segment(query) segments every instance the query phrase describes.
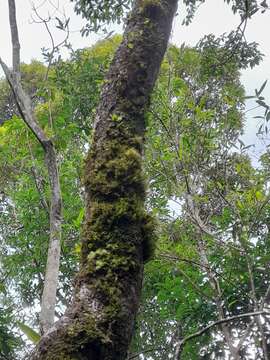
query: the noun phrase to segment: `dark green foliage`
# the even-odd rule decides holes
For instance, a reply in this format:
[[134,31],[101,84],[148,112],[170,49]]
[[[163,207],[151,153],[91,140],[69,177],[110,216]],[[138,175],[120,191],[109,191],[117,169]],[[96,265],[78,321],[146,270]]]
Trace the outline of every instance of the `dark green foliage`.
[[[11,309],[8,307],[0,307],[0,360],[17,360],[16,352],[22,347],[23,343],[19,336],[15,335],[14,328],[13,323],[14,325],[14,320]],[[1,298],[3,296],[0,294]]]
[[82,15],[82,17],[88,21],[87,25],[82,29],[82,35],[89,35],[89,32],[93,31],[97,31],[105,28],[107,24],[118,22],[118,23],[122,20],[123,16],[130,8],[131,4],[131,0],[78,0],[70,0],[75,3],[75,12]]
[[[233,13],[239,13],[242,21],[248,18],[250,18],[260,10],[263,14],[269,6],[267,0],[263,1],[257,0],[224,0],[224,2],[231,6]],[[186,5],[187,9],[187,15],[183,23],[187,25],[191,22],[195,14],[198,7],[202,4],[206,2],[206,0],[184,0],[184,4]]]
[[[267,186],[261,172],[253,168],[246,153],[247,147],[239,141],[241,154],[233,153],[233,145],[237,144],[243,128],[243,115],[244,92],[239,80],[239,66],[245,67],[246,63],[232,57],[230,62],[223,62],[225,48],[210,38],[210,42],[202,42],[198,49],[170,48],[161,70],[160,79],[153,97],[151,110],[148,116],[147,170],[150,177],[150,203],[162,223],[158,244],[157,259],[147,265],[143,301],[132,351],[148,351],[145,358],[166,359],[174,353],[177,340],[195,332],[218,318],[217,299],[207,271],[209,265],[222,290],[222,302],[227,316],[251,311],[250,277],[247,270],[247,260],[251,261],[257,297],[262,297],[268,286],[268,275],[262,270],[256,270],[268,260],[256,256],[262,252],[259,243],[266,245],[268,236],[263,222],[268,218],[262,212],[253,224],[254,218],[263,203]],[[186,343],[181,354],[181,359],[193,359],[225,356],[227,345],[219,328],[215,327],[203,336]],[[194,219],[185,198],[190,190],[194,203],[207,230],[203,232]],[[241,335],[250,323],[250,318],[234,321],[228,329],[235,328]],[[198,243],[199,233],[202,238],[209,264],[205,268]],[[257,341],[256,327],[253,328],[251,338]],[[252,224],[252,229],[248,236],[246,228]],[[244,357],[248,346],[240,349]],[[259,236],[260,240],[254,246],[253,239]],[[167,209],[169,198],[171,210]],[[175,206],[177,202],[177,211],[173,213]],[[258,346],[257,357],[261,353]]]
[[237,31],[233,31],[227,35],[223,35],[220,37],[216,37],[212,34],[203,37],[198,44],[197,47],[202,53],[206,60],[213,64],[209,66],[208,71],[211,71],[213,76],[218,77],[223,73],[222,67],[226,65],[229,66],[234,67],[234,69],[245,69],[248,67],[252,68],[257,65],[262,61],[263,55],[258,49],[258,44],[254,42],[248,43],[242,38],[242,34]]

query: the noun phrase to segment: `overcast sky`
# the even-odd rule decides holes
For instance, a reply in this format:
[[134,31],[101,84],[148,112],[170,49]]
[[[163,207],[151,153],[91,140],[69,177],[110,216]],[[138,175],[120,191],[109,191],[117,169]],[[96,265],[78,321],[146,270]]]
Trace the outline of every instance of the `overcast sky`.
[[[237,27],[240,21],[238,16],[233,15],[229,7],[225,4],[223,0],[207,0],[205,4],[200,7],[192,24],[187,27],[181,25],[183,14],[181,2],[180,2],[178,11],[179,15],[175,18],[171,41],[176,45],[180,45],[184,42],[190,45],[195,45],[203,35],[211,33],[218,35],[229,31]],[[247,70],[242,73],[242,81],[246,89],[247,94],[252,94],[255,88],[259,88],[264,81],[269,78],[270,66],[270,48],[269,37],[270,11],[262,15],[260,14],[255,15],[251,21],[249,21],[246,31],[246,37],[248,41],[257,41],[260,45],[260,49],[265,55],[263,63],[252,70]],[[33,14],[31,2],[27,0],[16,0],[17,10],[18,25],[20,33],[21,51],[21,60],[28,63],[32,58],[42,59],[41,52],[41,47],[50,47],[49,37],[45,30],[44,25],[33,23],[31,19],[31,14]],[[54,9],[50,2],[56,4],[59,2],[59,8],[65,12],[67,16],[72,18],[70,22],[72,31],[70,40],[74,48],[81,48],[92,44],[99,39],[103,38],[104,34],[91,35],[87,38],[82,38],[79,32],[82,24],[81,18],[76,16],[73,11],[73,4],[67,0],[53,0],[49,1],[37,0],[33,2],[36,6],[45,3],[39,10],[44,17],[47,16],[48,12],[52,13]],[[1,0],[0,5],[0,56],[10,65],[11,53],[7,6],[7,0]],[[258,140],[256,140],[256,120],[251,117],[259,114],[256,112],[247,116],[247,124],[244,138],[245,142],[250,143],[256,142],[260,147]],[[266,98],[270,104],[270,82],[265,92]],[[62,36],[61,32],[56,33],[52,26],[55,38],[61,40]],[[113,30],[120,32],[122,27],[113,27]]]

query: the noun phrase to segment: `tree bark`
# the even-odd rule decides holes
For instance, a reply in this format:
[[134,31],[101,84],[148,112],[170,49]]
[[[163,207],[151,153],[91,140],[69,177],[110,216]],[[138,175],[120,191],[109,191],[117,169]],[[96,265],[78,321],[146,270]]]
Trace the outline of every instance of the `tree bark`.
[[42,296],[40,318],[40,327],[43,334],[50,329],[54,322],[57,296],[56,297],[57,292],[59,272],[60,263],[61,243],[62,208],[61,191],[57,163],[57,159],[54,147],[51,141],[47,145],[45,153],[45,159],[48,171],[51,193],[50,216],[50,236],[47,259],[43,292]]
[[57,163],[57,159],[53,143],[47,136],[38,123],[33,112],[30,96],[24,92],[21,84],[20,61],[20,46],[17,26],[15,0],[9,0],[9,17],[12,42],[13,67],[11,71],[0,57],[0,63],[14,95],[15,100],[23,120],[35,136],[43,148],[45,153],[45,161],[47,168],[51,191],[50,218],[50,236],[47,262],[41,306],[40,323],[41,333],[47,332],[54,322],[54,318],[56,301],[56,292],[58,283],[58,279],[60,255],[61,227],[61,210],[62,206],[61,199],[61,193]]
[[176,8],[177,0],[137,0],[128,19],[122,42],[115,56],[105,81],[95,121],[93,142],[86,160],[85,183],[87,203],[82,245],[81,266],[75,282],[75,289],[73,302],[61,320],[53,326],[49,332],[43,336],[32,359],[59,359],[125,360],[131,339],[141,291],[143,272],[143,264],[150,254],[153,231],[153,221],[146,213],[144,208],[145,194],[145,186],[142,168],[142,161],[145,124],[144,114],[166,49]]

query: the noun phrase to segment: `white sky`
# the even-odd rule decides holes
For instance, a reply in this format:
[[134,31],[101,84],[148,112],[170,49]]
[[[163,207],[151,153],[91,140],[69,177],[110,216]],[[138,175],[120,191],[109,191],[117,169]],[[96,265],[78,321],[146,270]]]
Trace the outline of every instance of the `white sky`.
[[[206,4],[202,5],[197,12],[192,24],[187,27],[181,27],[183,8],[180,1],[178,12],[179,16],[175,19],[171,42],[180,45],[184,42],[190,45],[195,45],[203,35],[211,33],[218,35],[236,28],[240,21],[238,15],[233,15],[229,7],[221,0],[206,0]],[[261,51],[266,55],[262,64],[252,70],[247,70],[242,73],[242,81],[246,89],[248,95],[253,93],[255,88],[259,88],[264,81],[269,78],[270,64],[270,50],[269,37],[270,11],[262,15],[257,13],[248,24],[246,31],[246,37],[248,41],[255,41],[259,43]],[[41,47],[50,47],[49,37],[45,30],[44,25],[31,23],[31,4],[29,0],[16,0],[17,10],[18,25],[20,33],[21,51],[21,60],[28,63],[32,58],[42,59],[41,52]],[[82,22],[81,18],[76,16],[72,10],[74,4],[67,0],[51,0],[51,4],[59,2],[60,8],[64,10],[68,17],[71,17],[70,25],[72,32],[70,40],[74,48],[80,48],[88,46],[104,36],[103,34],[95,35],[93,34],[86,38],[82,38],[78,30],[81,28]],[[7,7],[7,0],[1,0],[0,5],[0,55],[9,65],[11,60],[11,53],[10,38]],[[247,144],[256,142],[259,147],[261,146],[255,136],[258,126],[258,121],[251,116],[258,115],[258,110],[254,113],[249,113],[244,139]],[[45,17],[49,11],[52,12],[53,8],[48,2],[39,10]],[[266,100],[270,103],[270,83],[265,91]],[[61,39],[61,32],[55,32],[53,29],[55,38]],[[45,1],[39,0],[34,1],[36,7]],[[112,28],[120,33],[121,27]]]

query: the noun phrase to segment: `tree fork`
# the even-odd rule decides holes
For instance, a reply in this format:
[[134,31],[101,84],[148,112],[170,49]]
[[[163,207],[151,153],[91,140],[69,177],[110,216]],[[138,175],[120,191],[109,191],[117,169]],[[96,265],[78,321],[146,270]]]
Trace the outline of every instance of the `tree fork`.
[[153,231],[153,222],[144,210],[145,187],[142,169],[142,159],[145,125],[144,115],[148,105],[150,96],[166,49],[177,4],[177,0],[137,0],[128,19],[122,42],[117,50],[104,84],[94,126],[94,133],[92,145],[86,160],[85,185],[87,202],[85,223],[83,233],[81,263],[80,270],[75,283],[74,299],[62,319],[53,326],[48,333],[43,336],[34,354],[33,359],[59,360],[65,359],[122,360],[126,358],[131,339],[140,296],[143,273],[143,264],[149,256]]

